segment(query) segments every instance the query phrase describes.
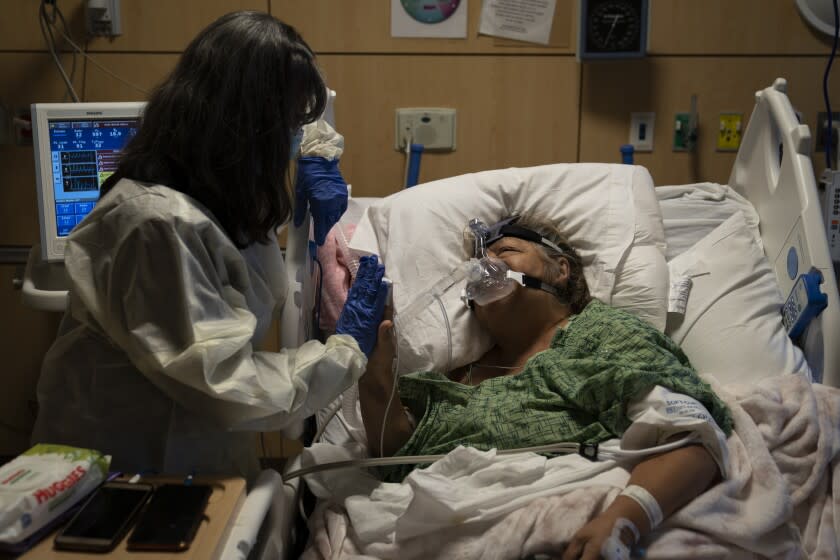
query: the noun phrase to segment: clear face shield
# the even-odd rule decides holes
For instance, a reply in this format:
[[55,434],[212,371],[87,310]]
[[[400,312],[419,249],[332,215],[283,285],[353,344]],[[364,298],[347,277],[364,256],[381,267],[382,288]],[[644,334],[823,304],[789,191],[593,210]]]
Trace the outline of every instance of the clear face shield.
[[538,279],[510,269],[503,260],[488,255],[487,249],[491,244],[505,236],[512,236],[541,244],[565,255],[560,247],[533,231],[515,225],[518,215],[488,226],[479,219],[470,220],[465,233],[465,240],[473,246],[473,257],[465,265],[466,285],[461,298],[469,308],[474,303],[483,306],[506,297],[516,290],[517,285],[529,288],[539,289],[557,296],[558,290]]

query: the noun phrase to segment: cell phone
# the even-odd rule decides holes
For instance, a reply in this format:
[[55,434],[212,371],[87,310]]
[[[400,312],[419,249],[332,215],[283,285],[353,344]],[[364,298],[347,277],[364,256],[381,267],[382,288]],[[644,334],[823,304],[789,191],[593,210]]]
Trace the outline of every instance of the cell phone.
[[83,505],[56,537],[54,541],[55,548],[69,550],[101,552],[107,552],[113,549],[124,537],[136,515],[146,503],[153,492],[153,487],[148,484],[138,483],[108,482],[99,487]]
[[127,550],[164,551],[182,551],[188,549],[197,531],[213,488],[208,485],[190,485],[166,484],[158,487],[148,504],[141,514],[136,525],[127,542]]

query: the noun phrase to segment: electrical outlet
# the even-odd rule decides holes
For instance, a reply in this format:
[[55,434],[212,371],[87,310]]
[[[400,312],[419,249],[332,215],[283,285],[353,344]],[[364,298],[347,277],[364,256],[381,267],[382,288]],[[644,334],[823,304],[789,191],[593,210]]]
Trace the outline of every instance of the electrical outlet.
[[406,139],[410,138],[411,143],[423,145],[425,150],[451,151],[455,149],[456,141],[456,110],[447,108],[402,108],[396,110],[395,129],[395,150],[405,150]]
[[[817,118],[816,132],[815,151],[817,152],[821,152],[825,150],[826,134],[828,127],[828,112],[819,112]],[[832,134],[832,146],[836,149],[838,140],[838,127],[840,127],[840,112],[832,112],[832,125],[833,129]]]
[[651,112],[640,112],[636,113],[631,113],[631,120],[629,142],[634,148],[635,152],[649,152],[653,151],[654,128],[655,120],[655,113]]
[[743,113],[721,113],[719,116],[719,128],[716,145],[717,151],[738,151],[741,142]]
[[120,0],[87,0],[86,5],[86,11],[87,31],[89,36],[105,36],[112,37],[121,35],[121,4]]

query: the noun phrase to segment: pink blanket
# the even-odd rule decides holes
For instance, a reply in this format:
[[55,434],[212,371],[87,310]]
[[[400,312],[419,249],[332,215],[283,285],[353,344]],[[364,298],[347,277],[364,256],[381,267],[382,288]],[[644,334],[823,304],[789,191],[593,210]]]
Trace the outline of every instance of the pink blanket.
[[343,224],[339,223],[331,229],[326,238],[324,245],[318,248],[318,258],[322,268],[321,281],[321,298],[319,327],[323,330],[331,333],[335,331],[335,325],[346,300],[353,278],[358,267],[358,260],[350,251],[347,244],[356,228],[356,224]]
[[[641,543],[646,558],[840,558],[840,496],[834,496],[833,485],[840,483],[840,390],[811,384],[797,376],[768,378],[756,386],[721,386],[711,378],[707,379],[732,410],[737,428],[728,441],[732,475],[692,501]],[[472,523],[448,522],[448,526],[431,534],[399,539],[392,532],[378,540],[363,541],[354,530],[343,504],[322,502],[310,519],[311,540],[304,558],[452,558],[517,559],[540,553],[557,554],[581,526],[607,507],[621,489],[611,483],[559,491],[556,495],[537,497],[524,506],[503,515]]]

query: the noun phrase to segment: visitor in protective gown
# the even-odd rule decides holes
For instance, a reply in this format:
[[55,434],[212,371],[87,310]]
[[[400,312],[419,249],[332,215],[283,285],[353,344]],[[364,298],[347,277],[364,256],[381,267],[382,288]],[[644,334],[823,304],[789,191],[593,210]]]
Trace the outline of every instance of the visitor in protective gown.
[[[112,455],[116,470],[139,471],[255,474],[258,470],[254,430],[277,430],[299,421],[334,399],[362,375],[375,342],[387,292],[382,279],[384,270],[374,256],[364,258],[333,337],[274,353],[255,350],[287,296],[287,280],[275,230],[290,218],[293,204],[287,183],[292,159],[298,155],[302,127],[322,135],[330,127],[315,122],[326,108],[327,91],[311,50],[294,29],[265,13],[241,12],[225,15],[201,32],[186,49],[174,70],[151,95],[138,131],[122,153],[117,171],[104,183],[97,207],[68,237],[65,262],[71,285],[68,308],[56,339],[45,359],[38,387],[39,410],[32,440],[93,448]],[[334,148],[330,157],[300,157],[295,188],[295,223],[302,223],[308,205],[319,245],[347,207],[347,193]],[[334,133],[325,143],[340,147],[342,138]]]

